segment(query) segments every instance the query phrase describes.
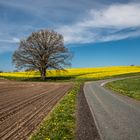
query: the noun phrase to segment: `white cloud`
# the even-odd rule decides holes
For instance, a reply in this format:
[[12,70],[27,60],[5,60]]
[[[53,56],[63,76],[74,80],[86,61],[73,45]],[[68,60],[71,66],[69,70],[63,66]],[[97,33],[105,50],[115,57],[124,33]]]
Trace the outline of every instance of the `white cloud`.
[[15,37],[14,37],[10,39],[0,39],[0,42],[5,43],[3,42],[8,43],[19,43],[20,41],[20,39]]
[[19,43],[20,41],[20,39],[18,38],[14,38],[12,39],[13,43]]
[[[111,5],[102,9],[96,10],[90,10],[89,15],[80,21],[72,25],[64,26],[55,29],[59,32],[64,35],[65,42],[68,43],[86,43],[97,42],[108,41],[124,39],[126,38],[140,36],[140,3],[130,3],[128,4],[123,4]],[[126,31],[122,32],[120,31],[123,30],[126,29]],[[133,29],[134,30],[129,31],[129,29]]]
[[[100,7],[100,9],[90,9],[87,15],[82,18],[81,21],[78,21],[71,25],[65,25],[55,28],[57,29],[55,30],[64,35],[64,39],[66,43],[88,43],[97,42],[108,41],[124,39],[126,38],[140,36],[140,3],[130,3],[126,4],[117,4],[106,6]],[[42,28],[45,26],[38,27],[33,25],[33,26],[34,27],[25,25],[21,27],[17,30],[18,35],[16,36],[22,37],[27,35],[31,32],[38,29]],[[5,40],[6,36],[3,40],[3,35],[0,34],[0,43],[10,43],[14,44],[15,43],[19,43],[20,40],[17,38],[12,38],[10,34]],[[9,5],[14,7],[18,7],[22,9],[26,10],[29,12],[28,10],[34,11],[34,8],[30,9],[26,4],[16,3],[15,4],[3,1],[2,3],[6,5],[10,4]],[[11,28],[12,27],[12,32],[14,32],[17,27],[17,25],[13,25],[9,27]],[[5,32],[6,28],[9,28],[4,26],[4,31],[2,32]],[[11,30],[7,29],[8,34]],[[125,29],[127,31],[121,31]],[[134,29],[130,31],[129,29],[133,29],[132,28]]]
[[114,40],[114,41],[117,40],[125,39],[131,37],[136,37],[140,36],[140,30],[138,30],[138,31],[126,33],[117,34],[109,35],[105,37],[103,37],[98,41],[103,41],[101,42],[105,41],[103,42]]
[[12,52],[16,50],[18,46],[20,40],[19,39],[14,37],[15,38],[7,39],[0,39],[0,53],[8,52]]
[[103,9],[99,10],[91,10],[90,13],[89,17],[84,20],[83,22],[79,23],[79,26],[88,27],[122,27],[120,28],[125,27],[123,28],[129,27],[133,27],[140,26],[140,4],[136,3],[135,4],[131,3],[129,4],[124,4],[112,5]]

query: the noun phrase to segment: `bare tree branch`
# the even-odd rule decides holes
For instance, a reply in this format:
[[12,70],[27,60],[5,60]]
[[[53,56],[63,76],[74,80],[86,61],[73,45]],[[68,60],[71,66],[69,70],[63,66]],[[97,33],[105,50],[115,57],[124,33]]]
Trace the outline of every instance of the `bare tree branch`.
[[70,64],[71,55],[69,51],[65,46],[64,48],[64,43],[63,36],[57,33],[57,32],[46,30],[42,30],[38,32],[33,32],[26,40],[22,40],[21,39],[19,48],[14,52],[13,57],[13,63],[15,64],[16,68],[23,69],[23,68],[26,69],[39,70],[42,78],[44,80],[46,77],[46,70],[49,68],[60,69],[64,69],[65,66],[69,66]]

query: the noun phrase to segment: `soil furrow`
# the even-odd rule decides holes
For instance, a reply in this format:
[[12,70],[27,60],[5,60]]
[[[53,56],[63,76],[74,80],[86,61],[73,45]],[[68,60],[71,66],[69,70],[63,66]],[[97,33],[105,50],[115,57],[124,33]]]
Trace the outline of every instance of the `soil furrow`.
[[[67,91],[73,86],[69,83],[65,84],[61,83],[62,84],[54,83],[44,83],[38,82],[34,83],[30,82],[26,83],[18,82],[14,82],[4,81],[4,85],[1,81],[0,84],[0,89],[4,88],[8,88],[9,83],[10,84],[9,89],[5,91],[5,96],[4,93],[0,93],[0,98],[1,104],[4,108],[0,110],[0,121],[1,119],[0,126],[0,139],[3,140],[8,140],[27,139],[30,134],[35,130],[38,125],[49,112],[53,107],[60,99],[60,98],[64,96]],[[17,86],[17,87],[16,91],[14,88]],[[23,87],[24,85],[24,89],[23,91]]]
[[[48,111],[47,109],[47,113],[46,113],[45,109],[46,111],[46,107],[49,107],[49,105],[51,109],[53,105],[56,104],[57,100],[62,97],[62,94],[58,94],[60,95],[57,95],[54,97],[45,105],[39,110],[40,111],[35,113],[37,114],[35,114],[23,123],[22,127],[20,127],[17,131],[16,129],[15,133],[9,136],[8,139],[11,138],[9,139],[14,140],[14,138],[16,138],[17,133],[19,138],[20,136],[20,139],[26,138],[27,137],[29,132],[27,131],[30,131],[34,129],[35,129],[35,128],[38,124],[44,117],[45,116],[47,115]],[[41,113],[42,112],[44,113]],[[37,120],[39,121],[36,121]]]
[[[3,129],[0,131],[0,132],[3,131],[1,134],[2,135],[6,134],[7,132],[8,134],[8,131],[13,129],[17,126],[19,126],[19,124],[23,122],[31,116],[33,112],[37,111],[41,106],[41,104],[42,106],[44,102],[41,102],[39,99],[35,104],[39,105],[35,107],[37,108],[36,109],[32,111],[30,108],[33,106],[29,106],[23,109],[17,114],[13,114],[16,115],[21,115],[21,113],[23,116],[24,117],[20,116],[21,117],[19,121],[16,121],[15,119],[15,123],[14,123],[10,126],[8,128],[4,128],[5,127],[5,122],[9,120],[5,120],[1,125],[3,125]],[[49,101],[52,97],[52,95],[46,97],[49,98],[45,101]],[[10,120],[15,116],[11,116],[11,118],[9,118]],[[22,112],[21,111],[25,112],[24,113],[23,115]],[[3,130],[4,129],[4,132]]]
[[[26,106],[30,104],[31,104],[37,100],[39,100],[39,99],[44,97],[46,93],[46,91],[44,91],[44,92],[38,95],[34,96],[33,97],[22,102],[20,102],[17,104],[16,105],[16,106],[9,108],[0,113],[0,122],[1,122],[7,118],[8,117],[12,115],[13,114],[14,114]],[[54,88],[53,90],[55,90]],[[49,90],[48,92],[50,92]]]

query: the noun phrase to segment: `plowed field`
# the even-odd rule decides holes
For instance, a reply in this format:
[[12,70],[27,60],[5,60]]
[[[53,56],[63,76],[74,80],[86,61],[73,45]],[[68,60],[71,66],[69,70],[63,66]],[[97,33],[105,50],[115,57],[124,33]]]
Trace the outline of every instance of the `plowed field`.
[[14,140],[27,139],[31,133],[35,130],[38,125],[44,118],[54,106],[65,94],[71,87],[72,89],[72,84],[66,83],[67,84],[61,83],[55,83],[27,82],[14,82],[6,80],[0,80],[0,139],[3,140]]

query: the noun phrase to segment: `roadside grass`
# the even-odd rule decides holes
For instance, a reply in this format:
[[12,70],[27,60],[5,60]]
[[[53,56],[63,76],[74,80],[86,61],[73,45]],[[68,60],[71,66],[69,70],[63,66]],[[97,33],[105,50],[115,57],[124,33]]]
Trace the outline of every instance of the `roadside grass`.
[[135,99],[140,100],[140,77],[136,77],[138,78],[131,78],[115,81],[111,82],[106,84],[105,86],[110,89],[114,91],[118,92],[124,95],[126,95],[130,97]]
[[75,139],[76,121],[76,97],[80,89],[81,84],[80,82],[76,82],[74,88],[65,95],[58,105],[52,110],[48,116],[49,117],[46,117],[37,130],[29,139],[30,140],[73,140]]

